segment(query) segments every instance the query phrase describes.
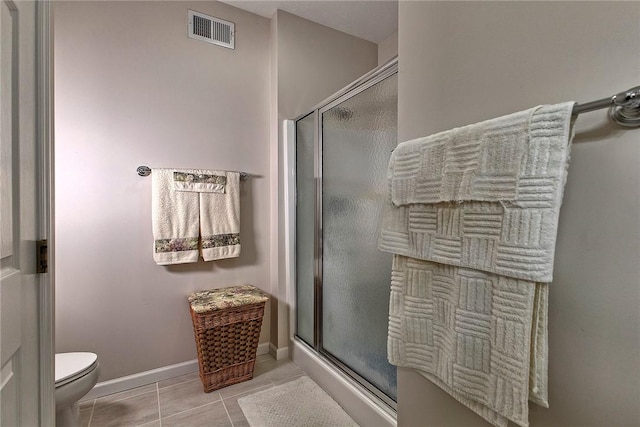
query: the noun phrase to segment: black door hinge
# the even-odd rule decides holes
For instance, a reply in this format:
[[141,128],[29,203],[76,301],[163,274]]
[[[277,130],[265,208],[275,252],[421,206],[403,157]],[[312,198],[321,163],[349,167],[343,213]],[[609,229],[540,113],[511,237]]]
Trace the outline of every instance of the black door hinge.
[[44,239],[46,240],[41,240],[37,241],[36,247],[37,251],[36,260],[37,265],[36,270],[37,268],[37,273],[48,273],[48,240]]

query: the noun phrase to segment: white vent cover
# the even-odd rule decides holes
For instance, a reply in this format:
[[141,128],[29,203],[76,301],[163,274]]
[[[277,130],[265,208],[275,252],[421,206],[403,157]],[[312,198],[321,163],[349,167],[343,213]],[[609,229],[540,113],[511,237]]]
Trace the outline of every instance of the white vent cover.
[[207,42],[228,48],[235,49],[235,24],[224,20],[206,15],[189,9],[188,14],[188,37]]

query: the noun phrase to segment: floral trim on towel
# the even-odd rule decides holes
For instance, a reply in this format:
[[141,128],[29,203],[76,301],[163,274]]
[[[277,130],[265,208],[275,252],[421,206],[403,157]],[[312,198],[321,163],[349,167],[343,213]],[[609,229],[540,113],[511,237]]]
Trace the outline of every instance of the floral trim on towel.
[[188,300],[193,310],[198,313],[209,312],[209,311],[251,304],[255,304],[264,302],[268,300],[268,296],[256,287],[249,285],[244,285],[218,289],[201,291],[193,293],[188,296]]
[[232,234],[222,234],[204,237],[202,239],[202,248],[206,249],[225,246],[229,246],[236,245],[240,244],[240,240],[239,233]]
[[227,180],[226,176],[203,174],[180,172],[174,172],[174,181],[177,181],[193,183],[205,183],[226,185]]
[[195,250],[198,250],[198,238],[197,237],[193,238],[184,238],[162,239],[155,240],[155,253],[175,252]]

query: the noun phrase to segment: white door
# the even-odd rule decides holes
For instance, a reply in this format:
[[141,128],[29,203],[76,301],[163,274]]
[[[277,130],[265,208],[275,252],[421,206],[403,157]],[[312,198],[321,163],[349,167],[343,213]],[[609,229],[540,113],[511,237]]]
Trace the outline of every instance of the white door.
[[[53,391],[51,376],[51,340],[41,334],[50,334],[50,324],[46,323],[51,307],[41,301],[43,297],[43,284],[48,285],[48,278],[36,272],[36,241],[45,238],[46,226],[42,189],[47,187],[42,171],[43,139],[42,91],[41,50],[42,5],[35,2],[0,0],[0,229],[0,426],[39,426],[52,421],[50,396]],[[48,372],[45,379],[42,372]]]

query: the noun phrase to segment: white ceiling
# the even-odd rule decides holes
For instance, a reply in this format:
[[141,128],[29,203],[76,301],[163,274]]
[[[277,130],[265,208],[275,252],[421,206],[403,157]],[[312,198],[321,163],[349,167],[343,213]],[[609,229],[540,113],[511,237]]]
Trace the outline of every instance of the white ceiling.
[[276,0],[221,0],[225,3],[268,18],[272,17],[277,8],[315,22],[378,44],[397,30],[398,14],[398,4],[396,0]]

